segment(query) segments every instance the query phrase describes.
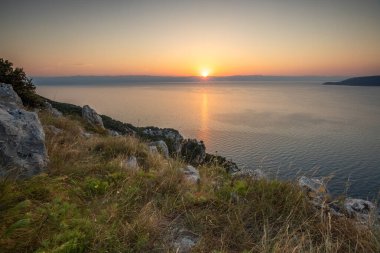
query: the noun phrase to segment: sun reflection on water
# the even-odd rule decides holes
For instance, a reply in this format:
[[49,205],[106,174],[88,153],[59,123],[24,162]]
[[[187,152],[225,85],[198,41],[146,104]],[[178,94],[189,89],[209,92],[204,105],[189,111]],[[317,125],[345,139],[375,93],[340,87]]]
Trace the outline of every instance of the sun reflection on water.
[[209,107],[208,109],[209,104],[209,100],[208,93],[206,89],[203,89],[201,95],[200,114],[200,125],[199,129],[197,133],[197,138],[198,140],[202,140],[207,143],[209,138]]

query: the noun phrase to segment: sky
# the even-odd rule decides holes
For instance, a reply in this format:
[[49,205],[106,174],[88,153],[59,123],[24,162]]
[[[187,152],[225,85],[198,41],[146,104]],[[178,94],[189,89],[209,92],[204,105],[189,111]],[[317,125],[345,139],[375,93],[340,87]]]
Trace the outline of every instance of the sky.
[[344,76],[371,75],[380,74],[380,0],[280,0],[276,1],[264,0],[188,0],[111,0],[105,1],[63,0],[38,0],[28,1],[2,0],[0,11],[0,57],[10,60],[15,66],[22,67],[29,76],[109,75],[168,75],[177,76],[218,75],[335,75]]

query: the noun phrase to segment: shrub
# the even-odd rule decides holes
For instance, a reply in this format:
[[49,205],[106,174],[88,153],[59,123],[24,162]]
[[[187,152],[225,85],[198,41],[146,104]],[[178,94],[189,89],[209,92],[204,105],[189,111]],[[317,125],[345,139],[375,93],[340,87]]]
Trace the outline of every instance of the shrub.
[[22,68],[13,68],[13,64],[7,60],[0,58],[0,82],[3,83],[11,84],[16,93],[19,95],[22,100],[24,105],[34,107],[41,106],[43,102],[41,97],[35,93],[35,87],[32,82],[32,79],[28,78]]

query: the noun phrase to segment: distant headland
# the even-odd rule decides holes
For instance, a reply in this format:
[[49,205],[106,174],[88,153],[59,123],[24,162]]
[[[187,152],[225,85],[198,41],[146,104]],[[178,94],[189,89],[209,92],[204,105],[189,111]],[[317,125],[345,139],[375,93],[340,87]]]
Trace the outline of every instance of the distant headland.
[[309,81],[321,83],[321,82],[334,81],[339,81],[346,77],[338,76],[276,76],[254,75],[244,75],[222,76],[209,76],[205,78],[201,76],[163,76],[141,75],[127,75],[125,76],[53,76],[49,77],[45,76],[37,76],[33,77],[33,81],[37,86],[42,85],[97,85],[112,84],[116,85],[150,83],[167,83],[165,84],[176,83],[203,82],[205,81],[210,82],[252,82],[250,81],[259,82],[271,82],[275,81],[298,82]]
[[347,79],[342,81],[336,82],[325,82],[324,85],[339,85],[358,86],[380,86],[380,76],[364,76],[362,77],[356,77]]

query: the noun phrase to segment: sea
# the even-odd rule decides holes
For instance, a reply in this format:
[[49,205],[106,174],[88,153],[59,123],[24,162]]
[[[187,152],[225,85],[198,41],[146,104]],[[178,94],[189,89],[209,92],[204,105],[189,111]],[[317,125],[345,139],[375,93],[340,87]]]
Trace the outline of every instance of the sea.
[[327,183],[330,193],[335,196],[343,195],[373,200],[378,200],[380,195],[380,87],[326,86],[317,81],[279,81],[218,81],[172,82],[103,83],[82,85],[73,83],[54,85],[37,85],[37,92],[41,95],[57,101],[70,103],[82,106],[88,104],[99,113],[136,126],[155,126],[163,128],[175,128],[186,138],[195,138],[205,142],[207,152],[224,156],[237,163],[239,167],[249,169],[261,169],[271,178],[285,180],[295,180],[302,175],[321,178]]

